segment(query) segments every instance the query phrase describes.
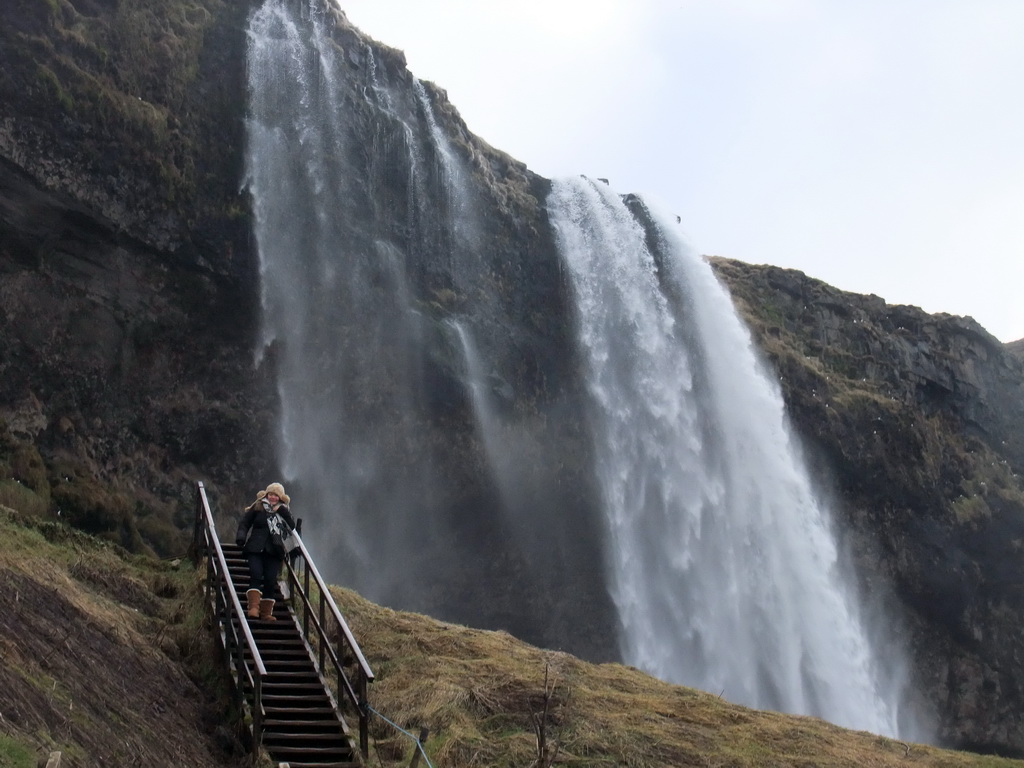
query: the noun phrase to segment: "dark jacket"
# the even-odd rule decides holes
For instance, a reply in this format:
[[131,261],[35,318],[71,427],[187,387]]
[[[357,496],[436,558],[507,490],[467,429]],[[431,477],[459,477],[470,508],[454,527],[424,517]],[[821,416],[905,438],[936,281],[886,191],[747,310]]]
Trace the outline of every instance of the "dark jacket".
[[[246,509],[237,529],[235,540],[238,545],[243,547],[243,551],[248,554],[252,554],[265,552],[271,555],[284,558],[284,549],[272,542],[267,521],[268,514],[262,499],[255,502]],[[295,526],[290,510],[287,505],[281,503],[276,511],[285,523],[289,531],[293,530]]]

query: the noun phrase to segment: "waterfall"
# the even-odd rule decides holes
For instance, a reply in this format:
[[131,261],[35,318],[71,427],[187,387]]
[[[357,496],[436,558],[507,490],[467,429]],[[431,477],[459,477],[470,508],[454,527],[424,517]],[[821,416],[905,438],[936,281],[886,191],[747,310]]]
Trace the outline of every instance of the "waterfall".
[[514,401],[514,391],[510,384],[494,372],[485,370],[485,363],[476,347],[466,322],[453,319],[450,324],[454,331],[465,363],[466,376],[476,428],[487,462],[488,471],[498,491],[503,513],[521,537],[529,537],[532,526],[515,524],[526,515],[525,508],[544,503],[541,499],[529,497],[524,490],[530,484],[522,475],[523,457],[529,454],[528,437],[518,430],[505,424],[499,414],[497,405],[498,401],[510,402]]
[[[250,17],[248,53],[249,103],[245,184],[252,196],[260,267],[263,338],[259,353],[274,355],[281,406],[280,422],[266,425],[267,439],[276,441],[285,478],[301,484],[301,508],[317,533],[309,540],[331,565],[328,572],[380,599],[401,588],[402,573],[374,565],[377,551],[429,551],[431,539],[444,532],[411,530],[398,516],[358,514],[363,509],[405,509],[430,500],[435,490],[428,451],[396,458],[414,439],[422,389],[424,321],[417,311],[409,265],[409,240],[437,236],[424,205],[426,179],[412,111],[400,112],[369,64],[371,81],[363,89],[367,109],[376,108],[371,153],[351,136],[352,106],[342,103],[342,90],[334,80],[340,68],[326,16],[304,12],[297,19],[293,1],[268,0]],[[364,163],[357,174],[348,169],[357,159]]]
[[[536,433],[571,434],[568,407],[539,402],[547,371],[536,355],[553,355],[533,336],[514,330],[520,313],[551,303],[509,291],[523,266],[508,259],[508,224],[483,218],[478,203],[485,194],[464,147],[445,132],[453,129],[433,88],[412,78],[387,54],[346,29],[333,29],[328,15],[299,11],[294,0],[266,0],[250,17],[248,49],[249,105],[244,186],[252,195],[261,278],[262,334],[257,354],[276,370],[281,416],[265,426],[310,546],[325,577],[390,606],[432,613],[442,619],[506,629],[536,643],[561,644],[576,626],[585,628],[575,649],[607,657],[613,649],[596,628],[612,610],[603,585],[595,576],[597,540],[574,521],[588,510],[574,485],[557,476],[556,448]],[[573,600],[557,590],[572,584]]]
[[[878,666],[844,577],[827,518],[789,433],[779,392],[757,363],[751,341],[709,268],[642,204],[587,181],[555,182],[547,204],[572,296],[541,218],[516,217],[516,198],[532,200],[533,186],[502,187],[503,161],[474,154],[435,88],[409,77],[391,56],[349,31],[339,44],[330,14],[298,11],[294,0],[265,0],[249,22],[245,187],[252,195],[263,320],[257,356],[276,371],[281,414],[264,426],[324,576],[387,605],[432,613],[443,619],[508,630],[534,642],[604,659],[616,654],[607,629],[618,617],[622,658],[664,679],[696,686],[753,706],[807,713],[884,734],[897,733],[898,699],[877,683]],[[578,313],[579,349],[564,318],[572,300]]]
[[562,256],[570,273],[577,304],[580,343],[589,365],[590,419],[607,527],[607,565],[613,598],[621,619],[621,646],[625,661],[666,680],[695,686],[749,706],[816,715],[845,726],[896,736],[899,710],[895,695],[886,694],[854,601],[845,585],[827,511],[815,492],[787,424],[779,389],[757,360],[749,336],[707,264],[690,252],[667,217],[657,217],[635,197],[629,204],[604,185],[581,179],[555,182],[548,204]]

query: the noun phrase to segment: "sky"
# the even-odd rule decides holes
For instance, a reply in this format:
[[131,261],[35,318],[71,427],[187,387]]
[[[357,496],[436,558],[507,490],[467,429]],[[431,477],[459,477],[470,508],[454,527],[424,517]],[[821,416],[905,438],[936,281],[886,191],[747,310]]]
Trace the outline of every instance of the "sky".
[[549,179],[579,174],[607,178],[616,192],[644,194],[680,216],[685,234],[697,252],[798,269],[838,288],[936,312],[971,316],[1004,343],[1024,336],[1024,0],[389,0],[337,0],[350,20],[373,38],[405,52],[411,73],[444,89],[473,132]]

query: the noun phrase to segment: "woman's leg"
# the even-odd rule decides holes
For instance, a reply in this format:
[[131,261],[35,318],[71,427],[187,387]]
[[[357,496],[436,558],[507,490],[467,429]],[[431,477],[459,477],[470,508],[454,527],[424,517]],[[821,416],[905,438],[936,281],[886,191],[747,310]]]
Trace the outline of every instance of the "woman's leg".
[[282,563],[281,559],[264,552],[263,565],[263,596],[260,602],[259,619],[264,620],[277,620],[273,615],[273,608],[276,601],[277,585],[277,578]]
[[263,562],[260,554],[248,554],[249,574],[250,580],[246,595],[247,607],[246,614],[251,618],[258,618],[259,614],[260,600],[262,595],[261,591],[261,587],[263,580]]
[[265,598],[276,599],[278,590],[277,583],[282,565],[282,560],[264,552],[264,557],[262,565],[263,569],[263,574],[262,593]]
[[260,553],[251,553],[248,555],[249,573],[250,577],[249,586],[249,590],[259,590],[263,594],[263,586],[265,579],[264,554]]

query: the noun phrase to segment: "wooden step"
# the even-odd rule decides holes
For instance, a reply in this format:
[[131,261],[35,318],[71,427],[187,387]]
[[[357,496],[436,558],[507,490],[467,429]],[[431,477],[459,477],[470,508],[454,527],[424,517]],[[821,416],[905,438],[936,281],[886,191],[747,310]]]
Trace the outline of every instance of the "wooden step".
[[[265,663],[270,659],[271,660],[284,662],[289,661],[305,661],[312,665],[314,661],[305,653],[305,649],[265,647],[257,641],[257,645],[261,657]],[[296,650],[303,650],[301,654],[295,653]],[[295,670],[296,674],[302,670]]]
[[280,690],[284,687],[290,686],[302,690],[314,690],[318,689],[323,692],[323,683],[318,676],[314,676],[281,675],[274,674],[265,678],[263,683],[265,690],[269,686],[271,690]]
[[303,710],[293,718],[267,717],[263,719],[263,730],[281,731],[288,730],[296,732],[303,731],[311,733],[322,732],[339,733],[343,735],[347,733],[338,718],[334,717],[334,712],[326,713],[324,717],[313,718],[309,717],[302,718],[297,716],[307,714],[310,710]]
[[269,746],[274,745],[291,748],[308,747],[323,749],[331,749],[351,755],[352,747],[345,735],[338,730],[330,733],[307,733],[287,728],[283,730],[273,729],[264,729],[264,743]]
[[[319,696],[323,694],[323,688],[321,684],[305,683],[296,684],[288,682],[280,683],[264,682],[261,688],[264,698],[268,696],[288,696],[303,697],[307,698]],[[251,689],[246,682],[245,690],[247,694],[251,692]]]
[[317,760],[321,761],[326,760],[338,762],[352,761],[354,757],[352,749],[345,747],[317,747],[280,745],[263,742],[265,746],[275,761],[292,763],[294,761],[301,760],[311,762],[315,765],[320,763],[312,762]]
[[321,707],[331,707],[331,702],[325,693],[321,695],[294,695],[278,693],[263,694],[264,706],[268,711],[270,707],[296,709],[311,709]]
[[267,717],[276,720],[296,721],[326,719],[330,718],[334,723],[338,722],[335,710],[330,706],[314,706],[298,708],[287,706],[281,706],[265,702],[264,710]]

